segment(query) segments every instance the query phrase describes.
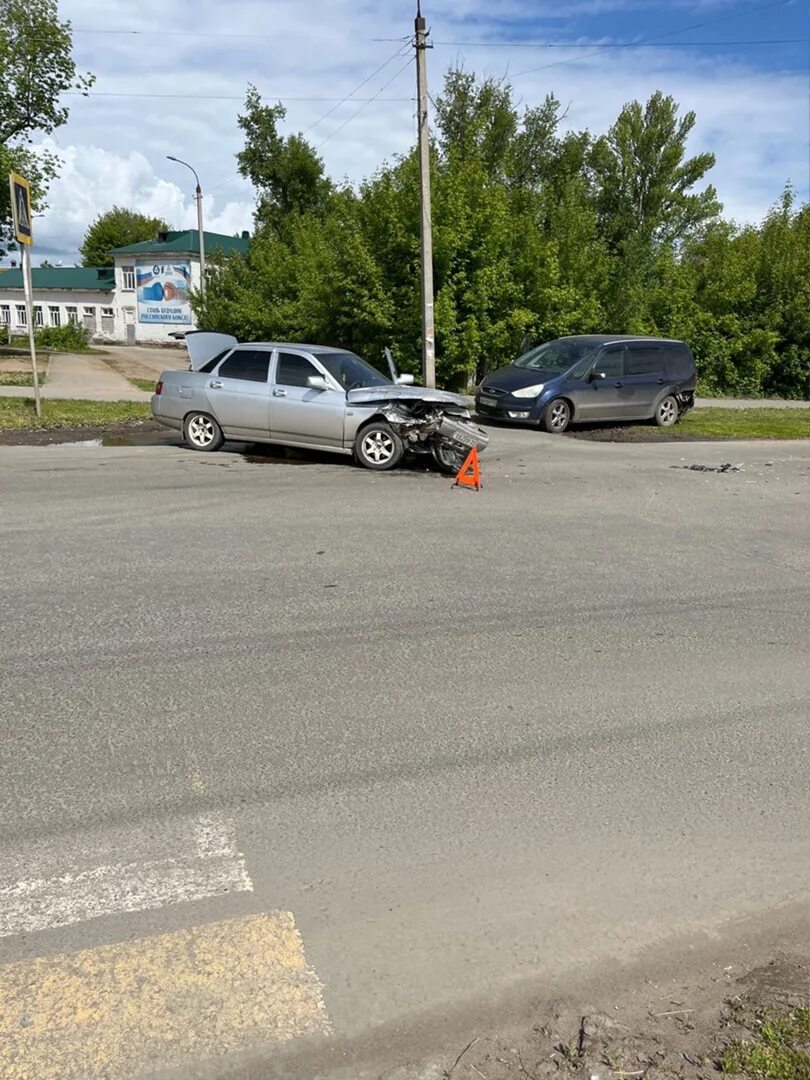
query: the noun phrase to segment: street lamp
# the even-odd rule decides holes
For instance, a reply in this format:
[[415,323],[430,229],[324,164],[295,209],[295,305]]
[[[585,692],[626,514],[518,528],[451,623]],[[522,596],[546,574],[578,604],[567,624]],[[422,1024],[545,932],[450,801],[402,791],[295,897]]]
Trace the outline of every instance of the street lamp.
[[197,213],[200,260],[201,282],[200,290],[203,300],[205,296],[205,285],[206,281],[205,274],[205,255],[203,221],[203,198],[202,191],[198,176],[193,167],[186,162],[171,155],[167,155],[168,160],[181,164],[190,169],[194,176],[196,183],[195,198],[197,205]]

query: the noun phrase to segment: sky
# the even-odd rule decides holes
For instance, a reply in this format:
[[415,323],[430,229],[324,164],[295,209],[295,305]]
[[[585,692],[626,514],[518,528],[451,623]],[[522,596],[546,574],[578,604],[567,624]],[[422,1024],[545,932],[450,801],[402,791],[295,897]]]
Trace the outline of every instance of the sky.
[[[51,187],[48,210],[36,223],[35,264],[45,259],[73,264],[88,223],[114,203],[166,218],[172,228],[196,228],[193,175],[165,157],[172,154],[196,168],[204,191],[205,229],[232,234],[251,228],[254,202],[251,186],[238,176],[235,155],[242,145],[237,119],[248,82],[255,84],[268,104],[280,100],[288,110],[283,132],[302,131],[320,153],[332,178],[357,182],[415,142],[413,50],[407,44],[413,28],[414,0],[141,0],[61,0],[59,15],[72,21],[77,68],[97,75],[90,97],[69,96],[70,120],[43,142],[63,159],[61,177]],[[760,220],[790,179],[802,201],[807,199],[810,176],[810,31],[805,0],[572,0],[423,0],[433,47],[427,56],[429,86],[435,97],[447,68],[459,63],[480,75],[508,76],[520,104],[533,107],[552,91],[567,110],[565,126],[600,133],[613,123],[623,104],[661,90],[698,115],[689,151],[713,151],[718,161],[710,176],[728,215],[741,223]]]

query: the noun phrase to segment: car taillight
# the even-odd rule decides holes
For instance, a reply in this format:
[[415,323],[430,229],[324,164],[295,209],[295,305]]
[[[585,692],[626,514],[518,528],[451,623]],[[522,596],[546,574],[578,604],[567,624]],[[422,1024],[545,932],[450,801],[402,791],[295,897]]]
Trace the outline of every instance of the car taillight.
[[156,384],[155,389],[155,395],[161,395],[163,386],[163,381],[159,380]]

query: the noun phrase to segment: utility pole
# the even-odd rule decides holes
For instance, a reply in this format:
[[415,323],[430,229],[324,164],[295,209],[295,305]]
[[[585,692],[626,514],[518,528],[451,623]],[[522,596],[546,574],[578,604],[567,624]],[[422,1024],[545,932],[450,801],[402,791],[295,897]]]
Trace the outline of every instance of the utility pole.
[[428,120],[428,101],[426,56],[428,32],[425,18],[421,15],[421,0],[417,0],[417,15],[415,21],[415,39],[417,79],[418,138],[420,170],[422,300],[422,374],[424,387],[435,387],[435,338],[434,305],[431,192],[430,177],[430,150]]

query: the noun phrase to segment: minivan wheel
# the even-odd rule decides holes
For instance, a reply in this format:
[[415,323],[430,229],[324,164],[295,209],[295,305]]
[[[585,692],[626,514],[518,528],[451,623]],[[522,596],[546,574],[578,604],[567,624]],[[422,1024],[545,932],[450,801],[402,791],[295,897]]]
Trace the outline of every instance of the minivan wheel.
[[674,425],[679,418],[679,410],[678,403],[675,397],[670,395],[664,398],[659,404],[656,410],[655,417],[656,424],[660,427],[669,427]]
[[190,448],[197,451],[217,451],[225,440],[220,426],[210,415],[199,412],[192,412],[186,416],[183,427],[184,439]]
[[564,432],[569,426],[571,419],[571,406],[563,399],[554,399],[547,405],[542,418],[542,426],[546,432],[559,434]]
[[403,441],[386,421],[373,421],[358,432],[354,444],[355,456],[359,464],[371,470],[382,471],[394,468],[401,460],[405,451]]

